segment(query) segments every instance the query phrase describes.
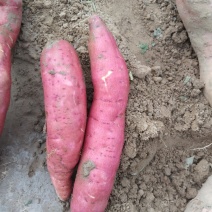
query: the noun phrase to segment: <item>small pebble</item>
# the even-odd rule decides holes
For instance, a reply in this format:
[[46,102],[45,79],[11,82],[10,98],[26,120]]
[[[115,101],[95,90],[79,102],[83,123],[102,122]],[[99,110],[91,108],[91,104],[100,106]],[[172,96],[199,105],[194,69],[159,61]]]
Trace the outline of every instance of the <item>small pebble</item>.
[[162,81],[162,77],[153,77],[153,80],[156,82],[161,82]]
[[190,200],[191,199],[195,198],[197,194],[197,190],[194,188],[188,188],[186,195],[186,198]]
[[66,15],[65,11],[63,11],[58,15],[62,18],[64,18]]
[[63,28],[67,28],[68,27],[68,23],[64,23],[63,26]]
[[128,187],[130,184],[130,182],[126,177],[121,180],[121,185],[124,187]]
[[150,67],[142,65],[140,65],[134,70],[133,71],[133,76],[134,76],[141,79],[145,78],[145,76],[147,76],[150,72],[151,74],[151,70],[152,70]]
[[166,167],[164,171],[165,171],[165,175],[170,176],[171,174],[171,169],[167,167]]

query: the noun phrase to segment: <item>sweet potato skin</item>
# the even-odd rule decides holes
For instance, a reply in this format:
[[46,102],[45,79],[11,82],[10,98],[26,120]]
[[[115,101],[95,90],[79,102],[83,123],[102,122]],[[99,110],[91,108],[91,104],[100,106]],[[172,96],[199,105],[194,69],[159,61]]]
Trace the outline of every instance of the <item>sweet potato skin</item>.
[[47,45],[44,49],[41,55],[41,71],[44,93],[44,100],[46,116],[47,138],[47,165],[53,185],[59,198],[63,201],[67,200],[70,196],[72,189],[72,185],[71,178],[74,168],[78,162],[83,141],[86,122],[86,91],[81,66],[75,50],[66,40],[59,40]]
[[3,0],[5,1],[0,0],[0,135],[2,133],[6,116],[10,101],[11,83],[11,49],[14,45],[17,39],[20,29],[22,17],[22,1],[20,0]]
[[89,41],[89,52],[91,64],[91,72],[94,89],[94,98],[89,115],[83,151],[78,169],[73,191],[71,203],[71,212],[79,212],[83,211],[96,212],[103,212],[106,208],[111,191],[113,186],[116,173],[120,162],[120,158],[124,142],[125,112],[127,105],[129,90],[129,76],[125,61],[119,51],[114,38],[100,18],[96,14],[90,18],[89,23],[90,32]]

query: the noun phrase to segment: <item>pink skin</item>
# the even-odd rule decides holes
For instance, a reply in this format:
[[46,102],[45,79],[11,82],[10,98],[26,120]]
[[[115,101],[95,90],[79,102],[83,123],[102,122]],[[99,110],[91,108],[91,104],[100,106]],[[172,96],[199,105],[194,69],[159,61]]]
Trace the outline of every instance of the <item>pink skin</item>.
[[211,106],[212,106],[212,0],[176,0],[176,3],[178,10],[180,16],[188,33],[191,43],[197,55],[199,61],[200,71],[200,79],[204,82],[205,86],[204,93]]
[[46,115],[47,133],[47,164],[49,173],[57,194],[59,198],[63,201],[67,200],[70,196],[72,189],[72,185],[71,178],[74,168],[78,162],[83,141],[86,122],[86,91],[81,66],[77,55],[74,49],[67,41],[60,40],[48,45],[44,48],[41,57],[41,71],[44,93],[44,99]]
[[0,0],[0,5],[3,6],[16,6],[17,7],[18,5],[18,8],[21,4],[22,6],[22,0]]
[[11,81],[11,49],[14,45],[17,39],[20,30],[22,15],[22,1],[20,0],[10,0],[3,0],[5,1],[0,1],[0,133],[1,135],[3,129],[7,111],[9,106],[10,101]]
[[124,141],[125,113],[128,99],[129,87],[129,79],[126,64],[116,44],[115,40],[103,22],[98,16],[94,15],[89,19],[90,29],[89,52],[91,64],[91,71],[94,90],[94,98],[88,120],[84,147],[77,174],[74,186],[73,194],[71,202],[71,212],[80,212],[84,211],[95,212],[103,212],[107,205],[110,194],[112,190],[117,170],[119,166]]

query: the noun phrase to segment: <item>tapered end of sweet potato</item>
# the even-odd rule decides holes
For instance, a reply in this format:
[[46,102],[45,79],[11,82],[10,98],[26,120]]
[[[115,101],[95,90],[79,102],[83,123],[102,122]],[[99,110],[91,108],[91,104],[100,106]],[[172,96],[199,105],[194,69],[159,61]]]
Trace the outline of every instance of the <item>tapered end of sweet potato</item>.
[[89,31],[92,32],[93,32],[100,29],[103,30],[105,30],[106,29],[107,31],[107,28],[104,22],[99,16],[95,14],[96,15],[92,15],[89,19],[88,21],[89,23]]
[[50,49],[56,45],[59,45],[60,42],[68,42],[64,40],[52,40],[54,41],[50,40],[52,41],[48,41],[44,48],[44,50],[49,49]]
[[92,15],[89,19],[89,21],[88,19],[90,29],[95,28],[93,27],[98,27],[99,24],[104,24],[102,20],[99,16],[95,14],[96,15]]
[[9,48],[12,48],[14,45],[19,33],[21,25],[22,15],[22,1],[20,0],[0,0],[0,40],[1,44],[2,42],[6,44]]
[[57,176],[57,180],[55,177],[51,176],[51,179],[53,184],[55,188],[56,193],[58,197],[61,201],[65,201],[69,200],[69,199],[71,195],[72,189],[71,189],[73,185],[72,186],[71,177],[71,173],[67,175],[66,173],[62,174],[60,175],[62,176]]

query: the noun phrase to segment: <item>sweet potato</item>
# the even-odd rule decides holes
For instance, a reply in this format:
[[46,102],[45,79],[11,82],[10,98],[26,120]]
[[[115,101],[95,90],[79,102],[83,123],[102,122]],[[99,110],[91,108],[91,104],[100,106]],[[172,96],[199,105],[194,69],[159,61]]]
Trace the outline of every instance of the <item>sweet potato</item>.
[[20,29],[22,17],[22,1],[20,0],[0,0],[0,133],[1,135],[3,129],[7,111],[9,106],[10,101],[11,83],[11,49],[14,45],[17,39]]
[[101,212],[105,210],[113,186],[116,173],[120,162],[120,158],[124,142],[125,114],[128,99],[129,87],[129,76],[126,64],[117,46],[114,38],[101,19],[96,14],[89,19],[90,36],[89,37],[89,51],[91,66],[91,72],[94,89],[94,95],[92,104],[88,119],[88,123],[86,129],[86,135],[82,155],[75,180],[71,204],[71,212]]
[[41,71],[44,93],[44,99],[46,118],[47,140],[47,165],[53,185],[59,198],[63,201],[67,200],[70,196],[72,189],[72,183],[71,178],[74,168],[78,162],[83,141],[86,122],[86,91],[81,66],[76,52],[72,46],[65,40],[60,40],[47,44],[41,55]]

